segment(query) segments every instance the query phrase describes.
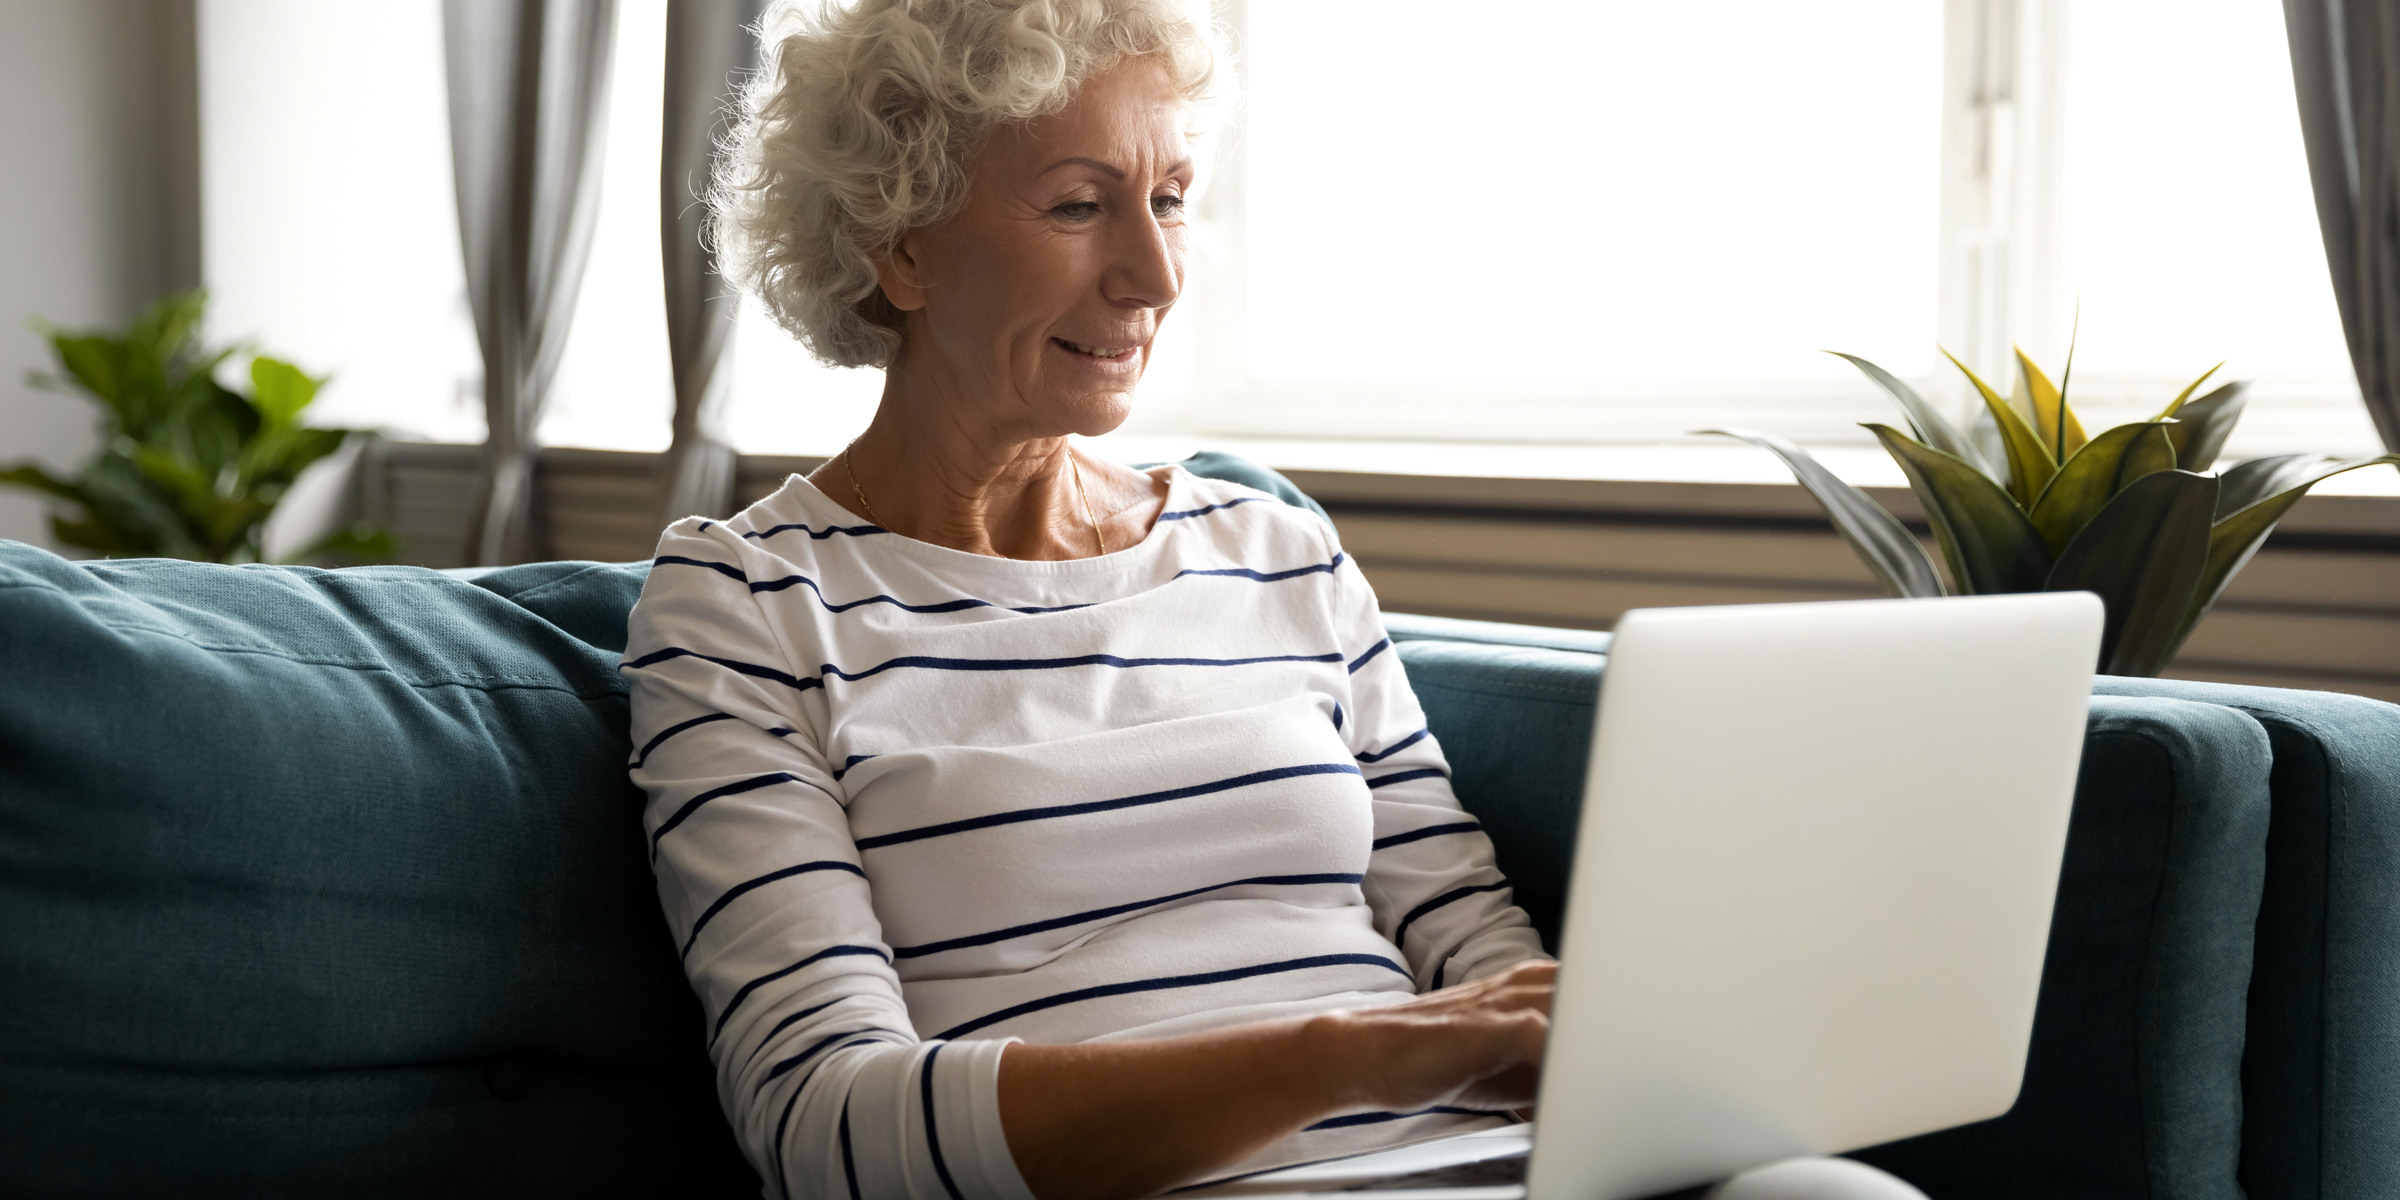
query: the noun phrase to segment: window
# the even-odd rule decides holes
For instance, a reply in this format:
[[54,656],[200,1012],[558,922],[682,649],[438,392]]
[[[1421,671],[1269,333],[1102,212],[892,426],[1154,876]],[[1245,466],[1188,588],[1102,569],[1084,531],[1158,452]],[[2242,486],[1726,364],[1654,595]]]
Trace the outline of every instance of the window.
[[2073,7],[2065,102],[2062,276],[2081,295],[2081,336],[2075,372],[2087,404],[2120,420],[2146,416],[2200,372],[2225,359],[2225,378],[2257,379],[2248,413],[2227,451],[2235,457],[2294,452],[2376,453],[2382,450],[2359,398],[2320,240],[2279,7],[2240,0],[2182,0],[2170,11],[2123,3],[2079,3]]
[[[2352,380],[2318,237],[2278,10],[2246,0],[2192,0],[2167,8],[2108,0],[1854,0],[1827,6],[1748,0],[1705,6],[1530,0],[1493,10],[1424,0],[1220,0],[1243,40],[1247,101],[1198,210],[1193,281],[1164,335],[1130,432],[1151,435],[1662,443],[1698,426],[1748,424],[1821,444],[1865,443],[1856,421],[1891,419],[1889,403],[1823,348],[1866,354],[1967,413],[1971,397],[1935,351],[1947,345],[1998,382],[2015,341],[2055,368],[2081,312],[2074,389],[2096,422],[2144,415],[2210,363],[2259,384],[2233,454],[2378,449]],[[479,371],[458,263],[436,0],[335,7],[294,0],[210,0],[202,5],[209,261],[222,333],[249,335],[335,377],[325,417],[464,441],[480,437]],[[655,229],[664,0],[622,3],[600,226],[544,439],[628,450],[663,447],[671,408]],[[826,370],[746,304],[731,347],[734,436],[753,452],[830,452],[864,426],[882,386],[878,371]]]

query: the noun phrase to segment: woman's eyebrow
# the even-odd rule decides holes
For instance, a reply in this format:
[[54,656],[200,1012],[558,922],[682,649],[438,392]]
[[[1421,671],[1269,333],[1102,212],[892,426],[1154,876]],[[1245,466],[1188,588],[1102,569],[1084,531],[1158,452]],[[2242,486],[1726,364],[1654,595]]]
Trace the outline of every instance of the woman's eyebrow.
[[[1066,166],[1085,166],[1099,171],[1121,182],[1127,178],[1125,171],[1111,165],[1088,157],[1074,156],[1060,160],[1038,173],[1036,178]],[[1173,174],[1191,166],[1191,160],[1187,158],[1169,167],[1167,173]]]

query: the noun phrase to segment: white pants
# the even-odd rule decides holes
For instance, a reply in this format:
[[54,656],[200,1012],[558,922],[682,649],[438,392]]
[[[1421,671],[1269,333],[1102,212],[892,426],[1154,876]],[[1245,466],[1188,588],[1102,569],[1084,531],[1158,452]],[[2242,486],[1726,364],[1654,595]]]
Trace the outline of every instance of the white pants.
[[1865,1164],[1842,1158],[1800,1158],[1772,1164],[1739,1174],[1700,1193],[1705,1200],[1928,1200],[1921,1191],[1902,1180]]

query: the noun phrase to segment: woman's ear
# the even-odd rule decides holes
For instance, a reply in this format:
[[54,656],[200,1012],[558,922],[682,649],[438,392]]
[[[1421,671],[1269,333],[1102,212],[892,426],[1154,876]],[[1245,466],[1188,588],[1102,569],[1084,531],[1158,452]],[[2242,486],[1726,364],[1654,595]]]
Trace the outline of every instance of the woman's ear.
[[921,310],[925,305],[925,285],[919,281],[921,276],[917,254],[917,231],[913,230],[903,234],[900,240],[875,258],[880,289],[887,300],[894,308],[903,312]]

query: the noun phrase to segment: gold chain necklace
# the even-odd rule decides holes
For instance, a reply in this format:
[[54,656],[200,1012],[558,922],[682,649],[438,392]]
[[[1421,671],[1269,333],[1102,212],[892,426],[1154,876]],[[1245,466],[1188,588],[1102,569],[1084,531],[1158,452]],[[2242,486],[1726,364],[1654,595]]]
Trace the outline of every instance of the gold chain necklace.
[[[1070,468],[1082,506],[1095,537],[1101,556],[1109,553],[1108,544],[1081,476],[1078,462],[1070,450],[1069,455]],[[874,524],[888,530],[892,528],[874,510],[855,471],[854,441],[842,451],[845,470],[851,481],[854,495],[863,513]]]

